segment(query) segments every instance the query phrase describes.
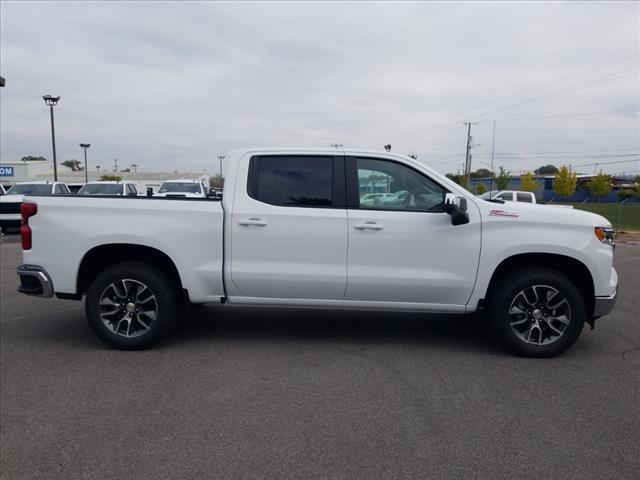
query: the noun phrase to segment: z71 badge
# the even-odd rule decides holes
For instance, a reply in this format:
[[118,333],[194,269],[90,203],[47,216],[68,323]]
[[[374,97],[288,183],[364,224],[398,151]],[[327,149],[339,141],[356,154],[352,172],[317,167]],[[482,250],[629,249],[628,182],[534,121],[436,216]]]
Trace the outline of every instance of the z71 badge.
[[489,215],[492,216],[514,217],[519,217],[519,214],[511,212],[506,212],[508,211],[494,209],[490,211]]

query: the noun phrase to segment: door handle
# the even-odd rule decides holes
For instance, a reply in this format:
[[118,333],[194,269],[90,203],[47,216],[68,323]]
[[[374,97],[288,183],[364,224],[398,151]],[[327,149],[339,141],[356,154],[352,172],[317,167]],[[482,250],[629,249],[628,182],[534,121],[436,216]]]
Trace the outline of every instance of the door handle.
[[257,226],[262,227],[267,225],[267,222],[259,218],[251,218],[247,220],[242,220],[238,222],[239,225],[244,226]]
[[355,224],[353,228],[360,230],[380,230],[384,229],[384,225],[374,222],[366,222],[364,223]]

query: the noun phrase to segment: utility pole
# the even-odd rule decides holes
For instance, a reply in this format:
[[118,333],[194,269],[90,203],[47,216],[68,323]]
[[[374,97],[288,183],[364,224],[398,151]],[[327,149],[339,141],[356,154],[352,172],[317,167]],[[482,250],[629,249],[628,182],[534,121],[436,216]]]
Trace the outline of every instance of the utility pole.
[[222,160],[224,160],[225,155],[218,155],[218,160],[220,160],[220,180],[222,183]]
[[471,125],[477,125],[477,123],[471,122],[463,122],[463,124],[468,126],[467,141],[466,149],[465,170],[464,175],[465,173],[467,188],[470,184],[471,164],[471,157],[470,152],[471,148],[471,140],[472,138],[470,134],[471,129]]
[[217,157],[219,160],[219,165],[220,171],[219,169],[220,180],[220,184],[218,188],[223,188],[223,175],[222,162],[225,157],[225,155],[218,155]]
[[495,137],[495,132],[496,122],[494,119],[493,126],[492,146],[491,161],[491,184],[490,191],[493,191],[494,181],[495,176],[494,167],[494,159]]

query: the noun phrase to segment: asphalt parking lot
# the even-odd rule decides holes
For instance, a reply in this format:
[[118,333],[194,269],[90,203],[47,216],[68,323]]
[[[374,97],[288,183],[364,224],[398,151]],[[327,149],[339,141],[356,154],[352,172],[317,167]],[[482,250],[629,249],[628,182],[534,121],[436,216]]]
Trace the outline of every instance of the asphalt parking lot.
[[620,297],[614,314],[600,320],[593,332],[586,328],[576,346],[560,358],[545,360],[517,359],[496,349],[479,321],[469,318],[363,312],[206,307],[180,325],[170,340],[147,352],[121,352],[105,348],[88,329],[80,302],[31,298],[17,294],[14,270],[20,259],[20,246],[15,236],[6,236],[1,247],[0,410],[1,414],[0,473],[3,479],[218,478],[486,478],[525,479],[570,478],[640,479],[640,245],[618,245],[614,259],[621,278]]

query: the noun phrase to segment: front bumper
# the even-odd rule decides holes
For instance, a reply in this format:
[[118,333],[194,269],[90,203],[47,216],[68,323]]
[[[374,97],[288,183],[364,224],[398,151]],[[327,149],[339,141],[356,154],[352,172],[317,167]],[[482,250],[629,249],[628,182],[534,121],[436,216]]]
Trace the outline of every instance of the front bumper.
[[609,296],[601,297],[595,297],[595,301],[594,308],[593,317],[597,318],[603,316],[608,315],[614,308],[617,298],[617,288],[616,291],[613,295]]
[[28,295],[50,298],[54,295],[53,285],[50,277],[44,268],[36,265],[19,265],[16,270],[20,280],[20,284],[18,287],[18,292]]

